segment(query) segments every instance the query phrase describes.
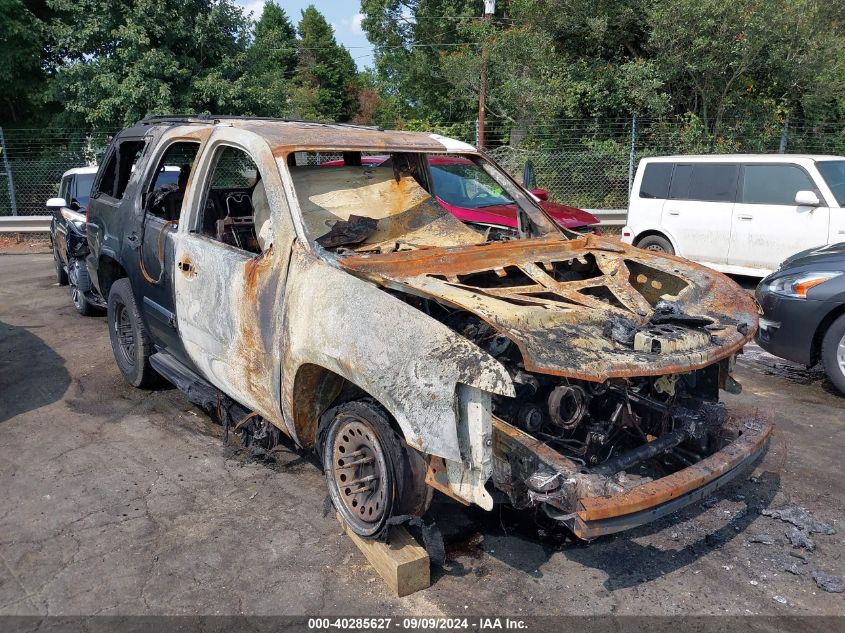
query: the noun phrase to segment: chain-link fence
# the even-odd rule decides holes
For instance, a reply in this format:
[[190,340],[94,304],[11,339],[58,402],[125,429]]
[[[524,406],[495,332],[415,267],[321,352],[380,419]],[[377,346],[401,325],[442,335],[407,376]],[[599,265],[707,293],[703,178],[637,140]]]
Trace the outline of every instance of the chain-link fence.
[[[548,190],[552,200],[590,209],[619,209],[627,207],[630,181],[639,159],[645,156],[699,153],[774,153],[779,152],[845,155],[845,124],[815,124],[776,119],[754,123],[744,120],[720,122],[720,133],[708,132],[696,117],[673,120],[637,120],[633,118],[611,120],[564,119],[524,125],[511,121],[489,121],[485,131],[485,147],[508,171],[521,181],[525,163],[530,161],[533,166],[537,186]],[[35,215],[47,213],[44,202],[57,193],[62,173],[71,168],[95,164],[106,146],[110,132],[59,129],[25,130],[0,128],[0,215]],[[477,132],[475,122],[460,122],[439,127],[436,131],[474,143]]]
[[0,215],[38,215],[48,213],[44,203],[49,198],[57,195],[60,181],[64,172],[71,168],[96,165],[107,144],[107,137],[101,134],[81,130],[51,129],[34,130],[28,129],[0,129]]

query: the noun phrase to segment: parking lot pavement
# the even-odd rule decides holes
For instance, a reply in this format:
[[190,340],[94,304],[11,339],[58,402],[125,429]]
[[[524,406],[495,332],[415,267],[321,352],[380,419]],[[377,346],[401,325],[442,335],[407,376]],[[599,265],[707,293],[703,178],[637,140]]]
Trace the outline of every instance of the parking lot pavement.
[[[820,373],[777,360],[752,346],[737,368],[744,394],[727,398],[734,414],[771,416],[778,426],[774,445],[756,471],[714,499],[632,532],[581,545],[539,530],[533,522],[505,509],[484,514],[439,501],[433,513],[446,535],[451,561],[433,573],[433,587],[403,599],[393,598],[331,516],[324,516],[325,483],[311,455],[282,450],[275,464],[253,463],[222,443],[220,428],[174,389],[144,392],[125,385],[112,359],[104,317],[82,318],[74,312],[66,290],[55,285],[50,255],[0,255],[0,614],[472,614],[844,614],[845,594],[823,592],[812,578],[817,571],[845,577],[845,511],[842,453],[845,442],[845,399],[835,394]],[[815,551],[792,547],[785,534],[794,526],[759,512],[789,504],[800,505],[836,528],[835,535],[813,534]]]

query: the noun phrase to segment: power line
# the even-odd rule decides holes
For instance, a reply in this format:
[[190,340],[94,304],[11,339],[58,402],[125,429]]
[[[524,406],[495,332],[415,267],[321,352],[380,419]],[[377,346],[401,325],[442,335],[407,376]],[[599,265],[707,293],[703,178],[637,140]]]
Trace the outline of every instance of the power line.
[[453,47],[468,46],[478,46],[482,42],[461,42],[457,43],[420,44],[418,43],[404,45],[382,46],[346,46],[340,45],[336,46],[316,47],[277,47],[265,49],[276,51],[326,51],[324,50],[336,51],[340,46],[348,50],[359,49],[373,49],[378,48],[379,50],[396,49],[423,48]]

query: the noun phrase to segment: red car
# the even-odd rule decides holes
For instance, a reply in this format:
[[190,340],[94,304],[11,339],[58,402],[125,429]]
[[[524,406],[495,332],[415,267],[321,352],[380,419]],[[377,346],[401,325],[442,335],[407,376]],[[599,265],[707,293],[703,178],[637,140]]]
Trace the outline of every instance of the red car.
[[[460,157],[432,156],[429,160],[436,198],[441,205],[462,221],[485,226],[517,228],[516,205],[487,173],[468,159]],[[540,199],[540,205],[560,226],[582,232],[602,233],[597,227],[599,221],[595,216],[584,210],[548,201],[548,191],[535,189],[530,192]],[[362,164],[366,166],[379,166],[390,157],[382,155],[362,156]],[[322,166],[343,166],[343,159],[322,163]]]

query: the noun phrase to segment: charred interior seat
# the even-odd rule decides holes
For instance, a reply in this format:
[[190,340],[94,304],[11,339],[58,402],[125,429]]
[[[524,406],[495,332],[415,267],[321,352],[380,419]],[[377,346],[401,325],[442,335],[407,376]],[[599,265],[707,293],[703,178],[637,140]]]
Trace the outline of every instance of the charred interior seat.
[[203,233],[232,246],[252,252],[260,252],[254,226],[254,214],[252,202],[252,191],[248,189],[235,189],[231,190],[211,190],[208,195],[203,220],[202,229]]

